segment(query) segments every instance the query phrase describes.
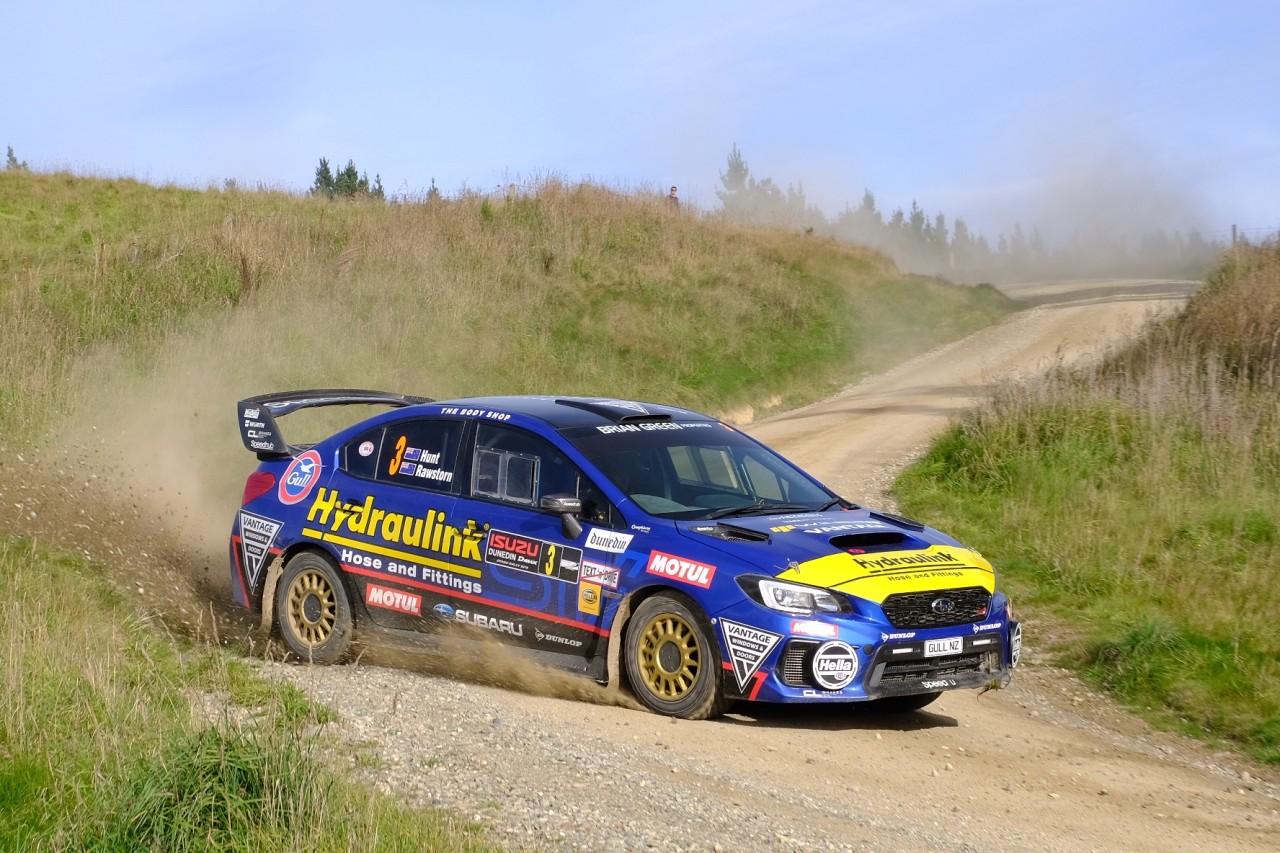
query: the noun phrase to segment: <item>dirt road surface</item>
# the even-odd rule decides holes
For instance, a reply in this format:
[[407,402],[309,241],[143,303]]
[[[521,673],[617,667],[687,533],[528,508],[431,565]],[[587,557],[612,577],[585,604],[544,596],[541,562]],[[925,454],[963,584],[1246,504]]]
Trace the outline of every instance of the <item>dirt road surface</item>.
[[[444,678],[411,669],[358,665],[323,669],[269,663],[267,671],[296,682],[342,713],[341,735],[377,755],[364,772],[413,801],[449,805],[489,827],[495,840],[516,848],[622,850],[851,850],[1270,851],[1280,850],[1280,793],[1274,772],[1178,737],[1155,732],[1043,658],[1032,620],[1027,627],[1024,664],[1004,691],[948,693],[924,711],[894,717],[837,707],[740,707],[719,721],[676,721],[637,711],[618,695],[579,687],[568,700],[560,678],[518,689]],[[1009,320],[856,386],[825,402],[750,426],[748,430],[859,503],[884,505],[883,486],[955,413],[981,402],[991,381],[1087,356],[1134,331],[1145,318],[1180,304],[1193,286],[1178,282],[1128,281],[1010,288],[1011,295],[1037,303]]]

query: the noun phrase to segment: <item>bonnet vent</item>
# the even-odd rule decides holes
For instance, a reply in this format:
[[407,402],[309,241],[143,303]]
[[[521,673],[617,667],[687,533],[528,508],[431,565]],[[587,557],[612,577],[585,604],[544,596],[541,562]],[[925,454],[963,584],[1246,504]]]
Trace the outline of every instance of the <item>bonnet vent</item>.
[[876,550],[899,549],[906,545],[914,547],[914,541],[902,533],[891,531],[874,531],[876,532],[852,533],[835,536],[829,540],[832,546],[841,550],[859,552],[863,552]]

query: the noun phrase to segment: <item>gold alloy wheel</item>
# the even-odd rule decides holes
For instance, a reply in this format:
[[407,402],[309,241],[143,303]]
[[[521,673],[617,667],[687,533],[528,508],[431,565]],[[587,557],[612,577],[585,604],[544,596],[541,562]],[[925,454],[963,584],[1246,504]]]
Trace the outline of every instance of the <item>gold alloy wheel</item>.
[[297,575],[290,584],[287,596],[287,616],[290,628],[299,641],[314,647],[321,646],[332,637],[336,621],[337,601],[335,591],[326,576],[320,570],[308,568]]
[[662,613],[651,620],[645,627],[639,638],[637,653],[640,674],[646,688],[656,697],[666,702],[675,702],[686,698],[697,684],[701,668],[701,649],[698,636],[693,627],[681,616],[671,613]]

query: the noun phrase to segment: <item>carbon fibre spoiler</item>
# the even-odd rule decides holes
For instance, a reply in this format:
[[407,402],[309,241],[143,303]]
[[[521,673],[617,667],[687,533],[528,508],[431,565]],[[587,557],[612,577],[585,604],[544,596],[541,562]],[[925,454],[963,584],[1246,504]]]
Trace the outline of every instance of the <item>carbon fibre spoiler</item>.
[[247,449],[257,454],[259,459],[287,457],[293,454],[293,449],[284,439],[276,419],[303,408],[350,405],[382,405],[397,407],[433,402],[431,398],[360,389],[313,389],[268,393],[247,398],[237,403],[237,414],[242,440]]

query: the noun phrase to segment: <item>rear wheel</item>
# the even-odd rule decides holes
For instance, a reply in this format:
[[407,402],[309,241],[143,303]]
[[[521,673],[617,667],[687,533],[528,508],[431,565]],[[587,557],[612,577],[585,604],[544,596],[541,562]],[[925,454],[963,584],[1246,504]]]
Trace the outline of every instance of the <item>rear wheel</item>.
[[718,648],[704,617],[685,597],[670,593],[659,593],[643,601],[635,610],[628,624],[625,647],[625,668],[633,691],[640,702],[657,713],[688,719],[704,719],[721,714],[728,706],[721,684]]
[[890,713],[906,713],[922,709],[932,703],[941,696],[940,692],[902,696],[886,697],[868,702],[868,707],[877,712]]
[[276,612],[282,636],[290,651],[300,658],[316,663],[328,664],[339,661],[349,647],[352,630],[352,615],[345,588],[334,565],[322,556],[313,552],[305,552],[290,558],[277,585]]

